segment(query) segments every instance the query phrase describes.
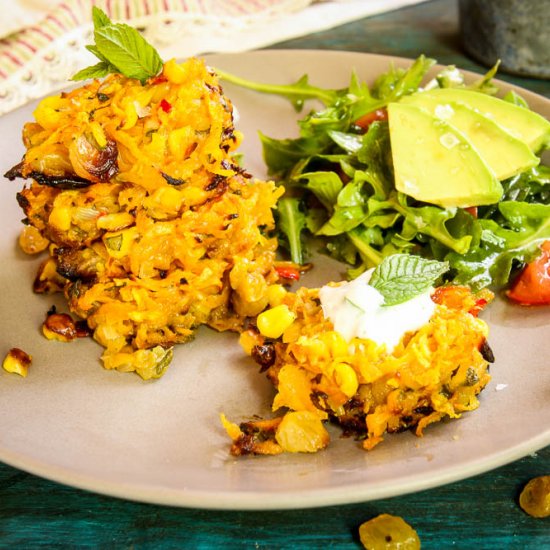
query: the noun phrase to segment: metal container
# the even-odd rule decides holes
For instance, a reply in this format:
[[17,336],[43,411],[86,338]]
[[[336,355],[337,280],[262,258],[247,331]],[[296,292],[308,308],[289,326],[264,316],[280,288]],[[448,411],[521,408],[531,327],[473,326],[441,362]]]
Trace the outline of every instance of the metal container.
[[459,14],[462,43],[465,51],[475,59],[488,67],[501,60],[500,70],[514,74],[550,79],[550,0],[459,0]]

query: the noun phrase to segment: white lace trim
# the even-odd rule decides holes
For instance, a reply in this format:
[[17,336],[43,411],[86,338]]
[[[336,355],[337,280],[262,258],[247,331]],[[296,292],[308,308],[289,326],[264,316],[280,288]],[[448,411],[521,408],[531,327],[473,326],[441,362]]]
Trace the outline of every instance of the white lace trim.
[[[310,4],[310,0],[293,0],[289,2],[281,2],[275,7],[258,15],[248,15],[230,18],[217,16],[183,13],[162,13],[133,19],[130,24],[138,28],[151,44],[155,46],[163,58],[177,57],[182,58],[217,51],[242,51],[250,47],[239,47],[239,36],[252,32],[255,26],[268,24],[292,10],[302,9]],[[67,86],[69,78],[79,70],[96,62],[96,58],[85,49],[85,45],[92,42],[92,28],[90,23],[78,27],[56,38],[39,51],[21,67],[11,73],[6,79],[0,80],[0,115],[10,111],[32,100]]]
[[[135,16],[127,22],[139,28],[150,42],[157,48],[163,59],[177,58],[182,59],[190,56],[211,53],[239,52],[266,46],[313,32],[325,30],[365,16],[380,13],[425,1],[421,0],[285,0],[273,1],[265,0],[256,4],[261,7],[261,11],[232,17],[194,12],[169,11],[146,16]],[[0,78],[0,115],[13,110],[32,100],[67,87],[69,78],[79,70],[98,61],[83,47],[91,42],[91,23],[81,24],[46,43],[16,67],[7,71],[0,67],[7,74],[7,78]],[[82,7],[86,0],[72,0]],[[245,0],[234,0],[237,4]],[[173,0],[165,0],[170,4]]]

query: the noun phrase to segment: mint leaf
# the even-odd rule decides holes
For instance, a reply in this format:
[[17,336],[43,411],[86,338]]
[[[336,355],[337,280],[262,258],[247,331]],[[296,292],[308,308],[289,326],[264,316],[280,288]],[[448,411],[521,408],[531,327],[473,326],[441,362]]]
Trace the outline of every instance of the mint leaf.
[[95,45],[85,45],[86,49],[96,56],[99,60],[104,62],[109,63],[106,57],[101,54]]
[[400,304],[428,290],[442,274],[449,269],[448,263],[425,259],[421,257],[404,254],[395,254],[385,258],[375,269],[368,283],[383,295],[385,306]]
[[95,30],[96,29],[112,24],[109,18],[106,13],[99,8],[95,6],[92,9],[92,18]]
[[162,68],[162,61],[157,51],[133,28],[125,24],[113,24],[94,29],[94,37],[98,51],[126,77],[139,80],[143,83],[149,78],[159,73]]
[[123,23],[112,23],[107,14],[95,6],[92,11],[95,44],[85,47],[99,59],[100,63],[82,70],[72,77],[72,80],[82,80],[90,78],[99,78],[111,73],[119,73],[129,78],[140,80],[143,85],[148,78],[156,76],[162,69],[163,63],[158,53],[140,34],[137,30]]
[[79,71],[71,77],[71,80],[75,81],[92,79],[105,77],[106,75],[111,73],[113,68],[109,63],[101,61],[95,65],[86,68]]

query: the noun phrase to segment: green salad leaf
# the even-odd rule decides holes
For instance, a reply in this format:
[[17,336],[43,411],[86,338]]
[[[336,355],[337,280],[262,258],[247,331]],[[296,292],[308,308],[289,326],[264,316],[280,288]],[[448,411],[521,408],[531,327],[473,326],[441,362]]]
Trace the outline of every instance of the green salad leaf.
[[405,254],[395,254],[385,258],[374,270],[369,281],[369,285],[375,288],[384,298],[384,305],[388,306],[400,304],[428,290],[450,268],[448,263]]
[[[406,69],[392,67],[369,86],[354,72],[346,89],[324,89],[313,86],[305,76],[289,86],[253,82],[218,72],[223,79],[251,89],[288,98],[296,108],[303,108],[306,100],[315,99],[323,105],[306,113],[298,122],[299,137],[277,139],[261,134],[264,158],[269,173],[288,189],[280,207],[278,227],[282,246],[287,248],[293,262],[306,262],[308,254],[308,236],[324,243],[326,253],[349,265],[348,276],[355,277],[394,254],[415,256],[449,264],[445,279],[471,285],[474,290],[490,285],[505,286],[519,269],[537,254],[541,241],[549,238],[550,167],[540,165],[502,182],[504,193],[499,203],[473,209],[447,208],[417,201],[395,189],[389,127],[384,113],[387,104],[422,89],[462,87],[493,95],[498,91],[493,79],[498,68],[498,64],[477,80],[468,84],[460,71],[454,66],[446,67],[425,83],[435,60],[421,56]],[[519,94],[510,92],[503,99],[525,108],[529,108]]]
[[92,13],[94,28],[94,38],[95,44],[86,48],[99,59],[99,63],[78,72],[73,76],[71,80],[82,80],[90,78],[100,78],[112,73],[119,73],[129,78],[140,80],[143,84],[148,79],[157,75],[162,69],[162,60],[154,47],[147,42],[137,30],[123,23],[113,23],[99,7],[93,7]]
[[285,197],[278,200],[277,212],[278,226],[281,233],[286,237],[289,248],[291,252],[291,260],[298,264],[304,264],[301,238],[302,231],[306,226],[306,218],[304,214],[300,209],[300,202],[297,198],[291,197]]

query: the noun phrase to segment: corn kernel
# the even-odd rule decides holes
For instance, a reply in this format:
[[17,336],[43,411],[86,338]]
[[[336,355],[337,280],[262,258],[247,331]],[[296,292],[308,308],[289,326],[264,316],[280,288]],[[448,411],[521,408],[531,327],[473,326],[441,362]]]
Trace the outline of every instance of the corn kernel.
[[135,218],[130,214],[126,212],[121,212],[119,213],[107,214],[98,218],[96,223],[97,227],[101,229],[105,229],[109,231],[115,231],[123,229],[133,224]]
[[285,414],[277,429],[275,437],[278,444],[287,452],[315,452],[326,447],[330,441],[330,437],[321,420],[315,413],[308,411],[293,411]]
[[153,194],[153,200],[158,203],[168,211],[178,211],[182,204],[184,198],[181,192],[176,189],[172,187],[161,187],[156,190]]
[[227,433],[232,440],[238,440],[243,434],[238,425],[230,421],[226,418],[225,414],[221,413],[220,418],[222,424]]
[[77,337],[77,329],[74,320],[67,314],[52,313],[48,315],[42,326],[43,335],[50,340],[55,340],[63,342],[69,342],[75,340]]
[[185,188],[182,192],[184,199],[185,204],[190,207],[196,205],[202,204],[206,200],[207,196],[207,192],[202,189],[198,187],[189,186]]
[[259,344],[259,340],[256,333],[250,330],[248,330],[241,333],[239,339],[239,343],[247,355],[252,355],[252,350],[255,346]]
[[339,332],[333,331],[327,331],[320,335],[321,340],[326,344],[329,351],[333,358],[341,357],[348,354],[348,344],[344,338]]
[[33,114],[38,124],[46,129],[55,129],[59,127],[64,116],[63,109],[68,105],[68,100],[58,96],[50,96],[52,97],[47,97],[40,102]]
[[138,236],[136,228],[132,227],[133,228],[126,229],[117,233],[106,233],[103,237],[103,241],[110,256],[120,259],[128,255],[130,249],[134,241]]
[[121,129],[125,130],[130,129],[134,127],[138,119],[138,115],[134,101],[128,102],[124,109],[125,118],[125,122]]
[[71,221],[72,217],[69,209],[65,207],[54,207],[51,212],[48,219],[49,224],[62,231],[68,231],[71,226]]
[[284,297],[286,296],[287,292],[283,285],[278,284],[274,284],[269,286],[267,293],[268,301],[270,306],[273,307],[280,305]]
[[281,336],[288,327],[292,324],[296,317],[294,313],[289,310],[288,306],[282,304],[265,311],[260,314],[257,319],[257,326],[261,334],[269,338],[277,338]]
[[107,139],[105,135],[104,131],[102,127],[98,122],[95,121],[90,124],[90,128],[93,136],[98,146],[102,149],[107,145]]
[[190,126],[184,126],[184,127],[173,130],[169,133],[168,140],[168,144],[170,152],[176,159],[184,159],[188,154],[189,147],[195,142],[195,130]]
[[357,376],[353,368],[346,363],[335,363],[333,366],[333,377],[340,390],[348,397],[353,397],[358,389],[358,381]]
[[28,373],[28,369],[32,361],[32,357],[22,350],[18,348],[11,348],[5,358],[2,365],[7,372],[19,374],[24,377],[26,377]]
[[171,82],[175,84],[181,84],[185,81],[186,77],[186,73],[184,69],[181,65],[177,63],[175,59],[172,59],[165,63],[163,70],[164,76]]
[[36,254],[46,249],[49,244],[49,240],[44,237],[36,227],[27,224],[22,230],[19,237],[19,245],[23,252],[27,254]]

